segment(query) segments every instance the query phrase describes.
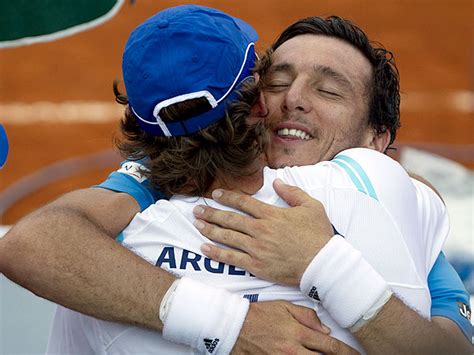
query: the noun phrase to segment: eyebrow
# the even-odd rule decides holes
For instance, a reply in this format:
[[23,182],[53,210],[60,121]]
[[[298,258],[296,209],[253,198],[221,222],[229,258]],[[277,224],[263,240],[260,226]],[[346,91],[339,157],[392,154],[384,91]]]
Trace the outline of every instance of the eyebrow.
[[288,63],[281,63],[283,64],[278,64],[274,65],[272,64],[270,68],[269,73],[283,72],[290,73],[294,73],[295,71],[294,66]]

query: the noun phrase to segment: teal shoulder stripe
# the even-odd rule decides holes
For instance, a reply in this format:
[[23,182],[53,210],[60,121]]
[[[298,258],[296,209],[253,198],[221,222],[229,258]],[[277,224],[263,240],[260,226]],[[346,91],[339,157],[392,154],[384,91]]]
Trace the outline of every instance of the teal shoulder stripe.
[[367,190],[369,196],[370,196],[376,200],[378,200],[378,198],[374,188],[370,180],[365,172],[358,162],[352,158],[348,156],[342,155],[338,155],[336,158],[344,161],[348,163],[357,173],[362,180]]
[[354,184],[358,190],[359,191],[365,194],[368,194],[366,190],[364,188],[361,182],[351,169],[342,161],[337,161],[339,160],[336,159],[332,160],[332,162],[340,166],[344,169],[351,179]]

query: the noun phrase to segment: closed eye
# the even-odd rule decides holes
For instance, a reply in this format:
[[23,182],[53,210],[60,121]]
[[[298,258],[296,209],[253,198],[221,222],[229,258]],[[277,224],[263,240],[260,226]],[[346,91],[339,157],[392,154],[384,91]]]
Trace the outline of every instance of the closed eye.
[[325,95],[335,97],[342,97],[341,95],[335,92],[321,89],[319,89],[317,90]]
[[275,92],[283,91],[283,90],[287,89],[290,85],[291,84],[279,83],[273,83],[275,84],[270,84],[266,85],[265,89],[268,91]]

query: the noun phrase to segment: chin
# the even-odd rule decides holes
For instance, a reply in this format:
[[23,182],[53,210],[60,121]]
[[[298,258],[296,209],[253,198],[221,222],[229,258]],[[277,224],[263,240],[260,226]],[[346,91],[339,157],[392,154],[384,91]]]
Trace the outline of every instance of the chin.
[[274,169],[278,169],[282,168],[296,166],[300,164],[296,163],[290,159],[273,159],[269,164],[269,166]]
[[270,168],[277,169],[284,168],[290,166],[291,166],[287,161],[277,160],[271,160],[268,164]]
[[306,165],[311,165],[315,163],[309,161],[302,155],[298,155],[298,152],[293,150],[288,151],[284,149],[279,149],[275,150],[271,150],[267,155],[268,166],[275,169],[287,167],[299,166]]

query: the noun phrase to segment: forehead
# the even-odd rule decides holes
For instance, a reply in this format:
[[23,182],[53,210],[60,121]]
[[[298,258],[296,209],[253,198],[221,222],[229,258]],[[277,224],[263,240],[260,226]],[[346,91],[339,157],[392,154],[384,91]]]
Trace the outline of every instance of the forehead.
[[348,43],[340,39],[322,35],[306,34],[297,36],[285,42],[275,50],[272,56],[272,64],[276,67],[291,67],[296,73],[305,72],[311,73],[318,72],[318,68],[325,67],[329,68],[345,77],[350,81],[357,86],[365,86],[372,73],[372,69],[369,61],[359,50]]

